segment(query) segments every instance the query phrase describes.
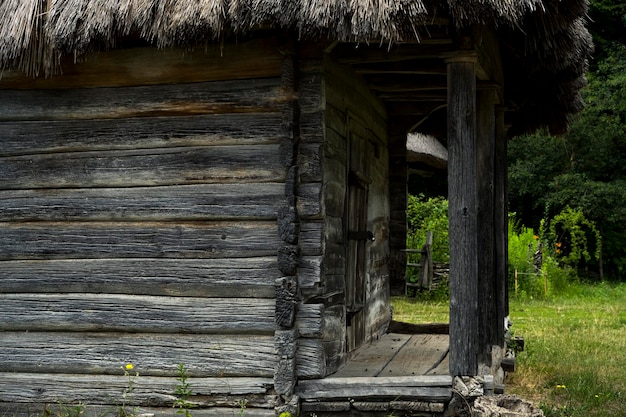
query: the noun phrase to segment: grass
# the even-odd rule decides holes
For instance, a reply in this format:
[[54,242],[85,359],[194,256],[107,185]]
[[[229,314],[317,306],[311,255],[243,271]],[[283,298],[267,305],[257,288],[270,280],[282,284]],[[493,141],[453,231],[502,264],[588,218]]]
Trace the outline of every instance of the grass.
[[[513,325],[513,333],[525,338],[525,351],[518,354],[516,371],[508,376],[506,383],[507,392],[516,394],[541,406],[547,417],[615,417],[626,416],[626,285],[592,284],[573,284],[568,287],[565,293],[549,301],[541,300],[511,301],[510,314]],[[396,298],[393,301],[395,319],[415,323],[448,321],[448,303],[433,303]]]

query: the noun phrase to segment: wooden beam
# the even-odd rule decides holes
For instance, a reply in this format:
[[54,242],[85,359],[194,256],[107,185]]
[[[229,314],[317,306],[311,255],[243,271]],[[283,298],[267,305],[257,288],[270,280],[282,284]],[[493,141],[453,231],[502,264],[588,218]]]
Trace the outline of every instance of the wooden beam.
[[501,346],[504,341],[505,332],[504,325],[504,318],[509,314],[508,309],[508,216],[508,181],[507,170],[508,166],[507,157],[507,146],[506,129],[504,123],[504,118],[505,108],[502,106],[496,106],[496,116],[495,165],[495,180],[494,184],[495,200],[495,208],[494,215],[495,219],[496,271],[497,320],[501,324],[497,327],[496,338]]
[[440,108],[444,104],[438,103],[433,103],[422,101],[390,101],[387,102],[387,108],[388,114],[395,116],[402,116],[406,115],[419,116],[425,116]]
[[401,92],[424,91],[440,90],[447,88],[446,78],[439,75],[410,75],[392,74],[390,75],[371,75],[366,77],[368,84],[372,90],[384,92]]
[[446,53],[454,50],[454,44],[438,45],[406,44],[401,44],[389,47],[387,44],[378,44],[370,46],[363,44],[346,44],[339,45],[333,50],[333,54],[336,54],[340,63],[354,64],[361,63],[392,62],[420,59],[434,59],[439,58]]
[[496,284],[495,221],[495,144],[496,140],[495,123],[495,107],[497,88],[482,89],[477,92],[477,172],[478,222],[481,226],[478,230],[478,274],[479,278],[478,285],[479,322],[481,326],[478,336],[479,345],[478,349],[480,363],[491,366],[491,345],[500,345],[496,339],[497,327],[503,325],[503,321],[496,323],[498,317],[497,310]]
[[479,328],[478,306],[477,302],[478,278],[477,250],[478,212],[476,181],[476,75],[475,70],[476,56],[466,55],[459,55],[447,60],[448,70],[448,180],[449,212],[450,259],[450,375],[476,375],[478,371],[477,350],[477,336]]
[[398,74],[421,75],[446,75],[446,70],[445,63],[440,59],[416,59],[414,60],[392,62],[385,62],[361,64],[356,64],[353,66],[355,71],[360,74]]
[[442,88],[440,89],[433,89],[416,91],[406,92],[378,92],[377,95],[380,99],[387,101],[420,101],[435,102],[445,104],[447,101],[447,88]]

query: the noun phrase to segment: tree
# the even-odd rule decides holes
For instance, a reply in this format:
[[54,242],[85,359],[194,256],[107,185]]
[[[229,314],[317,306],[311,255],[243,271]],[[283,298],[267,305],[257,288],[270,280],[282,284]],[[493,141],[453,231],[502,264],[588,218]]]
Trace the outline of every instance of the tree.
[[571,123],[570,131],[562,137],[552,137],[543,132],[513,139],[509,147],[509,172],[510,208],[525,225],[537,228],[542,218],[552,219],[567,206],[580,211],[596,224],[602,237],[603,261],[610,276],[626,281],[626,100],[626,32],[626,3],[607,0],[596,0],[591,3],[590,12],[594,23],[590,26],[597,46],[595,61],[588,75],[589,84],[583,91],[586,107]]

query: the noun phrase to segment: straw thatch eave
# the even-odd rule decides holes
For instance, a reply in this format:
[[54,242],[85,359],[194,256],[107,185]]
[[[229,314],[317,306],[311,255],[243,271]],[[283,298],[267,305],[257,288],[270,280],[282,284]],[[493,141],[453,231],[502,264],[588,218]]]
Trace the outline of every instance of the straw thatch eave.
[[[0,64],[3,68],[16,66],[31,73],[39,69],[49,72],[53,70],[59,54],[83,54],[95,46],[111,47],[120,38],[132,33],[160,47],[183,46],[200,41],[219,39],[228,34],[242,34],[257,27],[266,27],[293,30],[303,38],[324,37],[341,41],[359,41],[374,39],[387,42],[418,41],[417,28],[437,15],[450,16],[454,25],[458,27],[475,23],[488,23],[516,29],[523,23],[536,25],[538,43],[534,47],[540,47],[545,41],[550,47],[551,31],[561,32],[570,28],[570,23],[586,11],[586,2],[579,0],[472,0],[425,1],[415,0],[346,0],[340,1],[312,0],[122,0],[113,2],[108,0],[3,0],[0,5]],[[561,40],[555,38],[558,56],[569,49]]]
[[582,102],[578,91],[585,83],[584,75],[592,48],[591,38],[585,27],[587,0],[255,0],[0,0],[0,69],[18,69],[32,76],[46,76],[60,72],[61,57],[69,55],[76,57],[86,56],[90,51],[111,48],[129,39],[160,47],[188,47],[254,33],[259,28],[287,32],[301,40],[319,40],[384,44],[419,43],[432,32],[433,22],[444,23],[450,33],[463,30],[471,25],[482,24],[496,29],[499,42],[509,50],[504,52],[506,93],[518,111],[514,118],[521,131],[547,126],[555,133],[566,129],[569,114],[580,109]]

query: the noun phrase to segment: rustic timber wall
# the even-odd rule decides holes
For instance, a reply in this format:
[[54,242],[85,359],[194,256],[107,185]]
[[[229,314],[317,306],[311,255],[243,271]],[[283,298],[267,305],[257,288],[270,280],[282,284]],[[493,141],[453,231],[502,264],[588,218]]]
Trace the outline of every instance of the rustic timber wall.
[[[302,232],[322,240],[321,251],[315,256],[303,257],[300,263],[299,283],[303,306],[319,305],[324,326],[321,334],[300,338],[299,348],[307,346],[314,355],[307,358],[307,363],[298,363],[300,373],[311,379],[334,373],[349,357],[349,344],[354,332],[346,311],[346,284],[348,272],[348,193],[350,154],[350,135],[358,136],[364,143],[360,156],[352,155],[368,173],[367,230],[373,233],[376,241],[366,244],[366,281],[363,290],[365,298],[361,320],[363,328],[362,343],[366,343],[385,330],[390,317],[388,274],[388,224],[389,220],[387,127],[385,110],[348,66],[341,65],[330,56],[315,50],[303,49],[300,54],[298,93],[299,98],[300,142],[298,147],[299,195],[309,197],[298,204]],[[311,204],[316,196],[321,196],[321,205]]]
[[[65,75],[47,80],[33,80],[8,72],[0,82],[0,317],[0,413],[19,414],[29,404],[80,401],[98,407],[117,402],[125,385],[121,367],[131,361],[140,375],[134,392],[136,404],[151,408],[172,407],[176,365],[181,362],[189,368],[196,402],[214,408],[198,411],[202,415],[222,415],[225,407],[238,407],[247,400],[247,415],[273,415],[276,397],[273,387],[277,363],[275,343],[276,282],[285,273],[278,268],[277,251],[285,245],[278,232],[277,213],[289,204],[285,189],[289,170],[283,145],[293,139],[293,92],[285,78],[285,58],[275,40],[267,39],[196,52],[146,49],[120,50],[100,54],[83,64],[64,63]],[[321,251],[321,215],[312,213],[302,226],[298,246],[304,264],[298,271],[304,283],[316,281]],[[300,304],[295,326],[303,338],[322,335],[322,303]],[[298,374],[306,377],[322,375],[324,364],[309,361],[309,357],[320,357],[320,345],[304,340],[298,351]],[[319,204],[312,185],[295,189],[302,214]]]

